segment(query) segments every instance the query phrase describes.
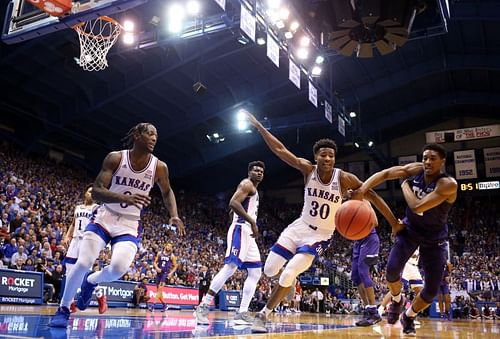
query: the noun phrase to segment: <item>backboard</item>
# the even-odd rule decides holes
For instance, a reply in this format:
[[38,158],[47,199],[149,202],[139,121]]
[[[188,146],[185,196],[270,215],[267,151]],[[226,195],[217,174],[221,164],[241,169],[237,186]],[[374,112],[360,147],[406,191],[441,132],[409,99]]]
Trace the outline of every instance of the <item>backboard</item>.
[[59,17],[50,16],[46,13],[38,9],[25,0],[10,0],[7,10],[1,37],[4,42],[8,44],[13,44],[25,41],[60,30],[70,28],[75,25],[102,16],[111,15],[141,5],[149,0],[81,0],[73,3],[72,11],[66,15]]

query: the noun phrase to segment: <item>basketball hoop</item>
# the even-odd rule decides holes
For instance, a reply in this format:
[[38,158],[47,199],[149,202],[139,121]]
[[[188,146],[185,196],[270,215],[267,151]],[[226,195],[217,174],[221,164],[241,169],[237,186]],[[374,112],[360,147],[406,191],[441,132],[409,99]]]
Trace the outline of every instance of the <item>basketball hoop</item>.
[[106,16],[102,16],[98,18],[81,23],[72,27],[78,33],[81,48],[80,53],[79,64],[85,71],[99,71],[105,69],[108,65],[106,57],[111,47],[113,46],[121,32],[121,25],[114,19]]

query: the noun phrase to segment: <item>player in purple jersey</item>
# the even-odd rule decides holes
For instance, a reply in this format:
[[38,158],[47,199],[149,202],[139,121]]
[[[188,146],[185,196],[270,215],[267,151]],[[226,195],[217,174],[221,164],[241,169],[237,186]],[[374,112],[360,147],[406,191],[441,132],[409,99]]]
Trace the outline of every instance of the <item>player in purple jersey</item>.
[[[157,273],[156,284],[157,282],[157,290],[158,300],[163,304],[162,313],[167,309],[167,305],[163,298],[163,287],[177,269],[177,261],[176,257],[172,254],[172,247],[173,247],[171,243],[167,243],[165,246],[164,251],[160,251],[156,256],[153,264],[155,269]],[[152,311],[153,307],[149,309]]]
[[[382,319],[377,310],[375,299],[374,285],[370,273],[370,267],[374,265],[378,259],[380,243],[376,228],[373,228],[372,232],[364,238],[354,242],[352,256],[352,268],[351,279],[354,284],[358,288],[358,292],[363,302],[364,308],[364,316],[360,321],[356,322],[356,326],[371,326],[381,321]],[[373,219],[377,220],[376,215]],[[372,208],[373,215],[375,213]],[[379,223],[376,220],[376,225]]]
[[416,249],[420,246],[420,260],[425,273],[424,288],[415,299],[410,308],[400,317],[404,334],[415,334],[414,317],[429,306],[438,292],[447,259],[447,248],[448,228],[446,223],[449,211],[457,196],[457,184],[456,180],[442,171],[445,165],[446,151],[443,146],[436,144],[428,144],[423,147],[423,159],[421,163],[413,163],[402,166],[395,166],[373,174],[353,195],[361,199],[366,192],[386,180],[408,178],[401,185],[404,197],[407,203],[406,216],[401,224],[392,232],[396,234],[396,241],[391,250],[388,260],[386,277],[392,296],[393,302],[388,312],[399,314],[403,308],[405,301],[401,294],[402,284],[400,280],[401,273],[406,263]]
[[451,320],[451,298],[449,286],[450,282],[451,274],[451,270],[452,266],[450,262],[447,262],[447,265],[445,267],[441,283],[439,287],[438,295],[439,309],[442,320],[443,319]]

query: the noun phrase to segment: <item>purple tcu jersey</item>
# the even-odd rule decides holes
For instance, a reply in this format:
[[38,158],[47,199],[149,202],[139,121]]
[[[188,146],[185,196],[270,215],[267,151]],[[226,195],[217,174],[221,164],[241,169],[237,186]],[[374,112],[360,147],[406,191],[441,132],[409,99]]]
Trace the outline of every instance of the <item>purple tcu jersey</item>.
[[[420,235],[427,240],[434,241],[444,240],[448,238],[448,228],[447,224],[448,214],[451,208],[452,204],[445,201],[440,204],[422,213],[415,213],[409,208],[406,209],[406,216],[403,222],[407,225],[408,229]],[[422,199],[435,190],[438,180],[444,177],[448,177],[448,175],[443,173],[440,175],[432,182],[427,185],[424,180],[424,172],[423,172],[408,180],[414,193],[418,199]]]
[[160,255],[158,265],[162,272],[170,272],[170,270],[172,266],[172,259],[171,261],[172,254],[165,254],[163,251]]

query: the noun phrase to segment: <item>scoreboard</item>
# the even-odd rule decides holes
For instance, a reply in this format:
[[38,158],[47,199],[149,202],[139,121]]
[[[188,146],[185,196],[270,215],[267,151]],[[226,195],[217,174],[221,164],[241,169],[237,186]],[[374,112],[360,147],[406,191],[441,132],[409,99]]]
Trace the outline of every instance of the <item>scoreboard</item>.
[[496,180],[498,181],[468,181],[459,183],[459,187],[460,191],[474,191],[489,190],[493,190],[500,189],[500,181]]

